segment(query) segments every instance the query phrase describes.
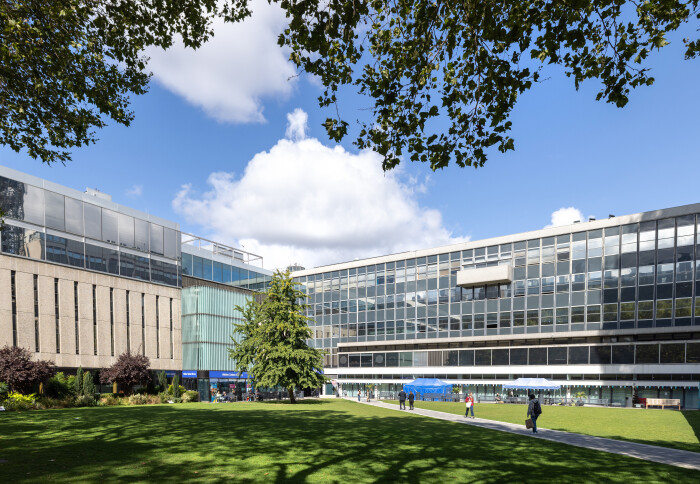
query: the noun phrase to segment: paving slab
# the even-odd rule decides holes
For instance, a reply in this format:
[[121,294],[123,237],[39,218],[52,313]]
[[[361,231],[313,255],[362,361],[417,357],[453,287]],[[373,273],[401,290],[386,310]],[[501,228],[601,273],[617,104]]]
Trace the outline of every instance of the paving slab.
[[[521,435],[533,438],[601,451],[623,455],[644,460],[696,470],[700,470],[700,453],[612,439],[549,429],[539,426],[537,435],[525,428],[524,419],[522,425],[477,418],[469,418],[459,415],[431,410],[416,408],[412,410],[401,410],[398,405],[377,401],[363,401],[358,403],[375,406],[401,412],[425,416],[458,423]],[[356,399],[346,398],[356,403]]]

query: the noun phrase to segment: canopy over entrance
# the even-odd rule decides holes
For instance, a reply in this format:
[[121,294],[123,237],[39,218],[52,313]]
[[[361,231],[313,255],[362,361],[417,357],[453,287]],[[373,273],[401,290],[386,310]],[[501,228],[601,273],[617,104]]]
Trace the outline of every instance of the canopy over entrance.
[[519,378],[508,384],[503,385],[503,388],[508,389],[540,389],[549,390],[560,389],[561,386],[553,383],[543,378]]
[[418,378],[411,382],[403,385],[403,388],[406,393],[413,391],[414,395],[422,394],[449,394],[452,390],[452,384],[440,380],[435,378]]

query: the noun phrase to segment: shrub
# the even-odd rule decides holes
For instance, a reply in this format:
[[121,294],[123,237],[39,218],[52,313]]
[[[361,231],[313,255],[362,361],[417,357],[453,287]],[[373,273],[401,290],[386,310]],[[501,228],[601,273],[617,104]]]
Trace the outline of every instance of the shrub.
[[84,394],[83,387],[83,377],[84,379],[82,367],[79,367],[76,373],[76,375],[74,381],[74,391],[75,395],[82,395]]
[[2,382],[0,382],[0,401],[4,400],[6,397],[9,391],[9,387],[6,383]]
[[122,386],[126,393],[130,394],[133,387],[138,384],[146,384],[152,379],[149,371],[150,361],[147,356],[132,354],[127,352],[120,355],[112,367],[102,370],[100,376],[102,383],[116,383]]
[[10,392],[7,396],[3,403],[6,410],[27,410],[32,409],[35,403],[36,399],[35,394],[23,395],[19,393],[15,392]]
[[194,391],[185,391],[182,396],[182,399],[183,403],[197,402],[199,397],[199,396],[198,392]]
[[49,378],[56,374],[56,369],[54,363],[44,360],[32,361],[32,354],[26,348],[5,346],[0,351],[0,379],[8,384],[13,391],[28,393],[38,384],[44,382]]
[[131,405],[144,405],[148,403],[147,400],[147,396],[142,394],[135,394],[128,397],[128,404]]
[[123,404],[122,399],[114,395],[110,394],[100,398],[99,404],[101,405],[108,406],[121,405]]
[[171,400],[173,399],[173,395],[166,392],[160,392],[158,395],[159,400],[160,398],[161,403],[167,403]]
[[91,407],[96,405],[96,400],[94,396],[88,395],[81,395],[75,399],[75,406],[78,407]]
[[184,388],[183,387],[179,385],[179,378],[177,374],[173,377],[173,394],[175,398],[179,398],[182,394],[184,392]]
[[147,404],[159,404],[163,403],[159,395],[148,395],[147,398]]
[[48,397],[56,399],[63,399],[72,395],[73,389],[69,384],[68,380],[63,372],[58,372],[52,377],[48,379],[44,386],[44,394]]
[[56,409],[69,408],[75,405],[75,401],[73,397],[61,398],[61,399],[44,396],[41,396],[36,399],[34,406],[38,409]]
[[[166,393],[170,395],[172,397],[176,397],[176,395],[174,395],[173,386],[174,385],[170,384],[167,389],[167,391]],[[182,395],[186,391],[184,387],[182,385],[178,385],[178,389],[179,393],[178,395]]]

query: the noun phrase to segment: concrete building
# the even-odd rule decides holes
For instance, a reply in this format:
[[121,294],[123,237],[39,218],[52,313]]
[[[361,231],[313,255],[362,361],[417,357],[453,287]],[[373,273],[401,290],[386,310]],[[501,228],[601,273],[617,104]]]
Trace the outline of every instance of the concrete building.
[[[110,196],[94,190],[82,192],[0,166],[0,208],[4,213],[5,226],[0,233],[0,346],[13,345],[30,349],[34,358],[54,361],[60,370],[72,373],[78,368],[97,369],[111,366],[120,354],[126,351],[147,355],[154,370],[166,370],[170,376],[182,373],[184,359],[190,361],[187,351],[193,345],[182,345],[183,278],[189,288],[219,284],[223,290],[242,295],[241,304],[258,289],[264,289],[271,273],[262,268],[262,258],[241,250],[182,233],[178,223],[159,218],[113,202]],[[218,339],[196,347],[203,354],[230,344],[231,319],[220,325]],[[207,306],[207,316],[230,316],[229,300]],[[216,371],[229,369],[230,363],[206,357],[212,366],[200,365],[190,370]],[[210,321],[198,318],[200,330],[206,332]]]
[[309,296],[313,335],[310,345],[326,350],[325,372],[351,395],[368,383],[389,392],[415,377],[438,377],[477,394],[482,399],[492,399],[496,393],[505,394],[501,385],[519,377],[545,377],[563,385],[561,396],[583,393],[591,400],[624,405],[631,396],[678,398],[686,408],[697,408],[700,373],[700,299],[697,286],[700,279],[700,204],[696,204],[453,245],[335,264],[293,273]]

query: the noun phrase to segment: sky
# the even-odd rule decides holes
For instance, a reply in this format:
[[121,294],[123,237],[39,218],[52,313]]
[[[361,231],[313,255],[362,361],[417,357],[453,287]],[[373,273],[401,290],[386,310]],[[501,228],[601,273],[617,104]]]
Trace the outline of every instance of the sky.
[[[650,56],[656,83],[633,91],[628,104],[623,110],[594,99],[600,85],[590,80],[577,91],[557,67],[544,69],[546,80],[521,96],[511,118],[516,149],[505,154],[492,151],[486,166],[480,169],[451,167],[433,173],[427,165],[406,161],[397,169],[383,174],[378,154],[358,151],[348,139],[339,144],[329,140],[321,123],[334,113],[318,107],[319,82],[297,72],[275,40],[285,20],[276,6],[255,0],[253,18],[236,25],[215,24],[215,38],[196,52],[177,45],[167,51],[148,50],[153,77],[148,94],[131,99],[135,119],[129,128],[112,123],[98,133],[98,144],[74,150],[71,163],[49,166],[0,146],[0,164],[77,189],[96,188],[111,195],[114,201],[180,223],[182,230],[263,255],[265,268],[274,269],[297,263],[308,267],[533,230],[595,216],[621,215],[700,202],[695,185],[700,178],[700,98],[697,87],[700,76],[700,60],[683,61],[682,32],[670,37],[671,45]],[[348,92],[339,101],[340,114],[350,121],[361,117],[371,101]]]

